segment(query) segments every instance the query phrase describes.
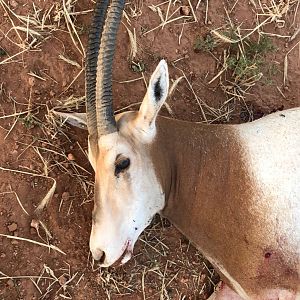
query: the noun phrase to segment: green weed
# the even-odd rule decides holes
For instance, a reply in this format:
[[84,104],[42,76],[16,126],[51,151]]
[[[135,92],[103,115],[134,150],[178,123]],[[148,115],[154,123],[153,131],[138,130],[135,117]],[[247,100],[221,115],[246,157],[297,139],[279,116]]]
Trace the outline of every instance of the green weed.
[[194,46],[194,51],[197,52],[203,51],[206,52],[210,52],[214,50],[218,45],[217,41],[214,39],[212,35],[208,34],[205,38],[198,36],[196,38]]

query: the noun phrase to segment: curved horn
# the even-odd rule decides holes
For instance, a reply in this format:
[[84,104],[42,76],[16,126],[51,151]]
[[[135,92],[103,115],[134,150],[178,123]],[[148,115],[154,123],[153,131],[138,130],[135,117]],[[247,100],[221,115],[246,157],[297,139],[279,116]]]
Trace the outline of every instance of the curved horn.
[[125,0],[112,0],[112,1],[105,23],[101,40],[101,47],[99,52],[97,68],[96,91],[97,126],[98,132],[98,138],[102,135],[111,133],[117,131],[116,123],[114,117],[112,97],[112,69],[115,47],[115,43],[117,34],[123,11]]
[[86,62],[86,79],[85,83],[86,89],[86,102],[87,124],[89,134],[93,139],[97,140],[98,137],[97,132],[97,126],[96,103],[96,86],[97,64],[100,45],[103,28],[107,9],[109,0],[100,0],[96,2],[96,6],[94,10],[94,14],[89,34],[89,38],[87,51]]

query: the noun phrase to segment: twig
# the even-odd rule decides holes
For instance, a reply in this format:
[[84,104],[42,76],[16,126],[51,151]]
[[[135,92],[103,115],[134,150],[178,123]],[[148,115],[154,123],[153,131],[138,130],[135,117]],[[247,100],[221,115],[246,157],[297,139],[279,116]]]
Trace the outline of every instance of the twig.
[[1,236],[11,239],[19,240],[28,242],[41,246],[49,248],[61,253],[62,254],[66,255],[67,254],[58,248],[58,247],[51,244],[46,244],[29,239],[23,238],[21,237],[8,235],[0,233],[0,237]]

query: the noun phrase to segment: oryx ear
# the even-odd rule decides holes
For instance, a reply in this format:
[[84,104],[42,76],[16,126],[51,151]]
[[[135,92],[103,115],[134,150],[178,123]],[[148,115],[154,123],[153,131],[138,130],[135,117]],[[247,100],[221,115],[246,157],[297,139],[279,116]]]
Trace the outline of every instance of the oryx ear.
[[167,98],[169,86],[169,79],[168,68],[167,64],[165,60],[161,60],[151,77],[147,91],[139,110],[138,115],[135,121],[135,125],[137,129],[142,131],[144,136],[151,140],[155,135],[155,121],[158,113],[161,107]]

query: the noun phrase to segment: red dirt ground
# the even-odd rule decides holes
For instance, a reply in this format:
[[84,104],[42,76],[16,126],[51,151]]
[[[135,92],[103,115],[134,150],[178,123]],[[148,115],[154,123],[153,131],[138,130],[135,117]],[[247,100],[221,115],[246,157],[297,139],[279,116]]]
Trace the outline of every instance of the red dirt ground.
[[[41,215],[41,219],[52,235],[48,242],[64,251],[66,255],[28,242],[0,236],[0,299],[10,300],[17,299],[204,299],[212,292],[217,277],[209,264],[169,222],[156,217],[153,223],[142,236],[135,249],[133,259],[123,267],[100,270],[91,264],[88,246],[91,223],[92,199],[92,170],[82,149],[87,150],[87,134],[84,130],[69,128],[55,133],[45,117],[49,110],[70,96],[79,97],[84,95],[83,57],[75,47],[63,17],[60,24],[54,21],[55,8],[62,5],[53,0],[43,1],[34,0],[36,8],[41,10],[41,14],[56,4],[50,15],[51,24],[55,24],[57,31],[39,38],[39,45],[17,56],[11,61],[1,64],[7,58],[21,51],[17,43],[21,43],[11,24],[20,25],[18,20],[0,6],[0,75],[0,167],[43,175],[47,164],[49,178],[0,170],[0,234],[10,235],[38,241],[43,243],[47,242],[45,231],[39,225],[39,233],[29,225],[35,217],[34,210],[54,183],[49,177],[56,179],[57,186],[53,199]],[[114,69],[114,104],[116,109],[141,101],[145,92],[144,80],[125,83],[120,82],[140,78],[141,74],[133,71],[128,60],[130,48],[128,34],[125,25],[132,30],[136,30],[138,49],[137,61],[142,61],[145,66],[144,75],[147,81],[160,58],[166,58],[170,67],[170,77],[174,80],[182,75],[181,68],[192,84],[195,92],[206,104],[218,109],[227,98],[219,86],[219,81],[209,82],[218,72],[216,60],[206,51],[194,51],[196,36],[204,36],[211,30],[227,24],[226,8],[235,24],[242,24],[242,28],[254,28],[255,13],[252,6],[244,1],[230,1],[210,0],[208,10],[208,23],[204,24],[207,1],[202,1],[195,11],[198,21],[184,26],[172,23],[143,36],[144,32],[159,25],[161,21],[158,14],[150,10],[148,6],[163,3],[156,0],[145,0],[138,17],[130,17],[131,27],[124,18],[119,31]],[[300,56],[299,35],[292,41],[275,35],[271,39],[277,50],[268,52],[263,65],[275,64],[277,72],[268,75],[249,91],[244,102],[236,102],[229,119],[230,123],[239,123],[245,121],[245,102],[256,118],[274,111],[300,106]],[[203,121],[201,110],[186,81],[182,80],[168,102],[175,118],[193,121]],[[93,1],[75,1],[74,11],[89,11],[74,18],[82,44],[86,45]],[[283,29],[273,23],[264,27],[264,31],[280,35],[293,35],[300,26],[300,18],[295,4],[286,15]],[[16,13],[26,15],[34,10],[26,0],[7,1]],[[284,58],[288,52],[288,81],[283,86]],[[172,1],[171,11],[181,6],[188,6],[188,0]],[[61,54],[76,62],[79,66],[72,65],[58,58]],[[130,9],[143,2],[136,0],[125,6],[129,15]],[[212,53],[219,58],[224,50],[220,46]],[[30,114],[8,117],[2,117],[29,110]],[[165,15],[169,1],[159,7]],[[29,215],[25,214],[18,202],[17,195]],[[45,79],[34,78],[28,74],[32,72]],[[66,159],[71,152],[76,161]],[[161,114],[170,115],[164,107]],[[192,0],[194,9],[199,1]],[[26,39],[25,34],[21,33],[21,38]],[[178,39],[182,33],[180,45]]]

